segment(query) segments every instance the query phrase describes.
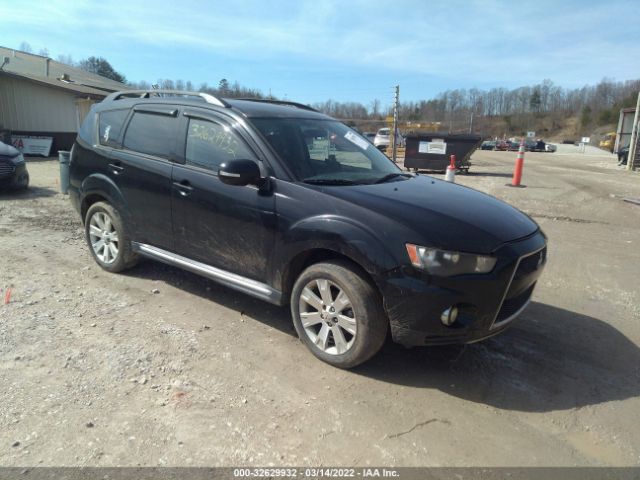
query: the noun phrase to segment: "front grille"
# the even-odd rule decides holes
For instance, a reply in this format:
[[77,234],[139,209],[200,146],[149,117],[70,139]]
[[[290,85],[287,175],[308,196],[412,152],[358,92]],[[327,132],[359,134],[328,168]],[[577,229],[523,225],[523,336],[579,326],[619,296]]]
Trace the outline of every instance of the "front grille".
[[517,313],[519,309],[521,309],[531,297],[535,284],[533,284],[526,290],[522,293],[513,298],[507,299],[503,302],[502,306],[496,318],[495,323],[498,323],[507,319]]
[[0,160],[0,176],[6,176],[11,175],[15,172],[15,167],[13,163],[9,161],[4,161]]

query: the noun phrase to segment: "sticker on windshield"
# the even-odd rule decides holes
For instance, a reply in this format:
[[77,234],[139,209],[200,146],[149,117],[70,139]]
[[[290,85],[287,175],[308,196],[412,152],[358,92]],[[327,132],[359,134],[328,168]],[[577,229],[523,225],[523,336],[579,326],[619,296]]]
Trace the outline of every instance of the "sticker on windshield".
[[344,136],[345,138],[356,145],[360,148],[366,151],[370,144],[370,143],[353,132],[349,131]]

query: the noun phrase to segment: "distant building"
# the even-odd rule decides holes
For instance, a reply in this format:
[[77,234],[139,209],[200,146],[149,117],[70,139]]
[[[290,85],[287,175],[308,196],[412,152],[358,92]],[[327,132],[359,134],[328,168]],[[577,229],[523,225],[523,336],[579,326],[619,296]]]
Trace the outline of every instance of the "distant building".
[[[623,151],[623,149],[627,149],[627,167],[629,170],[640,169],[640,136],[638,130],[638,117],[635,106],[630,108],[624,108],[620,110],[619,119],[616,135],[615,146],[613,151],[616,153]],[[633,141],[636,145],[631,145]]]
[[0,132],[8,131],[13,135],[25,135],[53,137],[52,153],[58,150],[68,150],[72,145],[80,125],[93,103],[99,102],[111,92],[127,89],[125,84],[58,62],[46,57],[6,48],[0,46]]

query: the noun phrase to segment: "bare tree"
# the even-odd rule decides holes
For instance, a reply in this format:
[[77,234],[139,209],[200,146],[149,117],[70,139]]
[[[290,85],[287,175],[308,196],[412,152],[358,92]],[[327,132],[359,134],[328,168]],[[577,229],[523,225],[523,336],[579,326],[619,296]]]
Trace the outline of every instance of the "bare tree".
[[74,67],[75,63],[71,55],[67,55],[61,54],[57,56],[57,61]]
[[381,116],[380,112],[380,108],[381,104],[380,100],[376,98],[371,102],[371,106],[370,113],[371,111],[371,116],[375,118],[379,118]]
[[170,90],[174,90],[175,86],[173,80],[169,79],[165,79],[159,81],[160,88],[163,89]]

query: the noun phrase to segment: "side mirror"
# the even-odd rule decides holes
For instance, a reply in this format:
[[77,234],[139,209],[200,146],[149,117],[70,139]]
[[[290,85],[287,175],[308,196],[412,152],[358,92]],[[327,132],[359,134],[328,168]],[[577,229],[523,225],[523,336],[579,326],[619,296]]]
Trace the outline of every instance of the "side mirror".
[[260,181],[261,177],[259,166],[252,160],[232,160],[224,163],[219,166],[218,172],[219,180],[228,185],[243,186],[250,184],[258,185]]

